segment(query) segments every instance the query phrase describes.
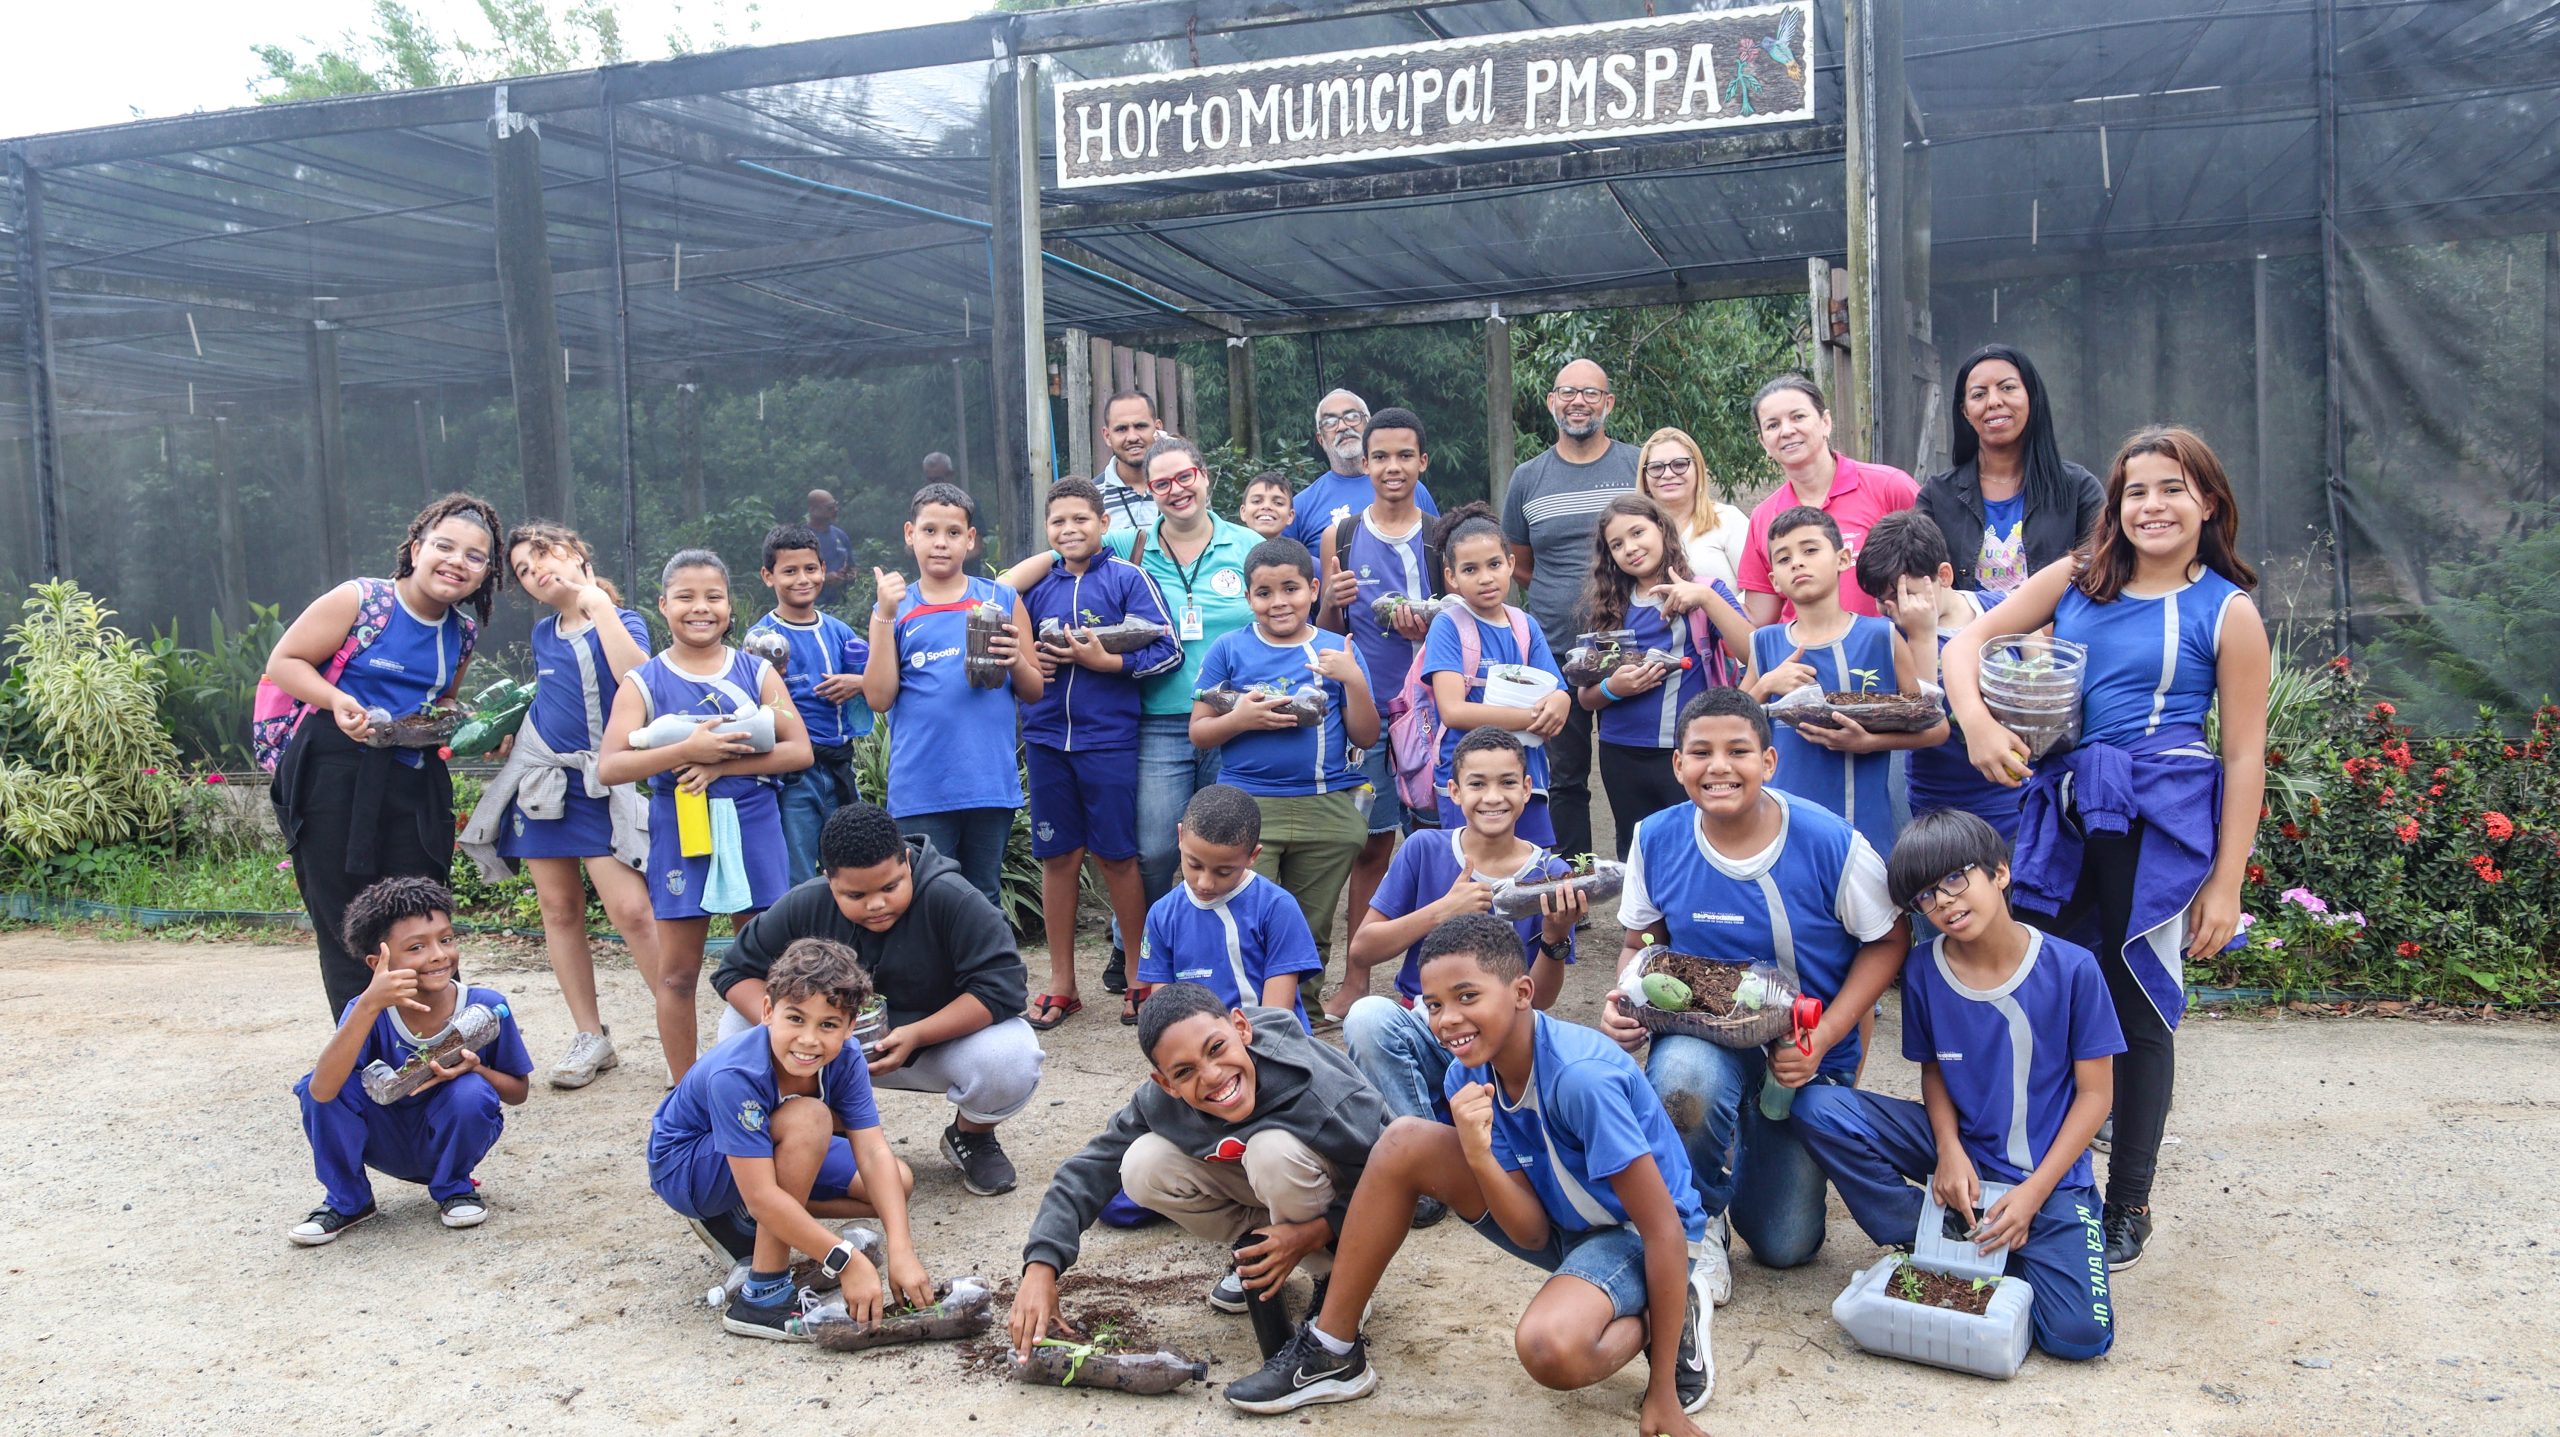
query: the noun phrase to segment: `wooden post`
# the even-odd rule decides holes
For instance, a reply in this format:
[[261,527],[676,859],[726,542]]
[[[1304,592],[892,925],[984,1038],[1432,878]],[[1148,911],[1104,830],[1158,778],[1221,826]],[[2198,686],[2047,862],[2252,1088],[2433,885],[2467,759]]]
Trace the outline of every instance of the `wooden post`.
[[1045,358],[1046,350],[1038,181],[1036,68],[1007,53],[998,56],[989,79],[988,129],[991,136],[990,211],[994,288],[990,332],[996,435],[993,518],[1008,553],[1028,551],[1031,484],[1045,480],[1051,469]]
[[1194,367],[1186,363],[1176,363],[1176,372],[1180,406],[1185,416],[1185,421],[1196,435],[1201,426]]
[[1516,460],[1516,426],[1511,323],[1496,306],[1488,314],[1483,327],[1486,375],[1485,418],[1487,429],[1486,485],[1489,502],[1497,514],[1501,514]]
[[1259,460],[1261,452],[1261,438],[1258,425],[1255,366],[1251,339],[1243,336],[1229,336],[1226,341],[1228,379],[1227,398],[1230,439],[1250,458]]
[[414,439],[419,478],[423,502],[432,502],[439,494],[433,470],[423,398],[413,400]]
[[700,439],[698,386],[689,372],[677,388],[678,434],[680,457],[679,509],[684,522],[699,522],[708,511]]
[[498,89],[500,110],[488,122],[497,281],[515,402],[515,418],[527,516],[575,523],[563,357],[548,249],[539,135],[532,117],[504,110],[505,86]]
[[348,538],[346,481],[342,402],[335,324],[325,320],[312,322],[306,332],[308,422],[306,429],[306,474],[314,512],[321,521],[322,587],[340,582],[352,572]]
[[2546,234],[2543,261],[2543,330],[2540,449],[2542,482],[2546,494],[2560,488],[2560,232]]
[[1849,317],[1848,272],[1817,256],[1808,261],[1808,283],[1813,342],[1808,358],[1809,376],[1824,390],[1832,405],[1836,436],[1855,431],[1856,407],[1853,328]]
[[[2262,566],[2273,561],[2271,479],[2278,461],[2273,422],[2277,403],[2273,351],[2271,276],[2269,258],[2262,254],[2253,261],[2253,345],[2255,441],[2254,470],[2248,485],[2253,546]],[[2545,394],[2546,423],[2555,399]],[[2551,357],[2546,353],[2545,379],[2552,377]],[[2546,427],[2546,466],[2550,454]]]
[[1196,438],[1193,432],[1193,417],[1182,404],[1177,363],[1170,354],[1154,356],[1156,375],[1154,391],[1167,428],[1173,432]]
[[973,482],[970,442],[970,428],[963,361],[955,357],[950,362],[955,443],[955,472],[959,481],[965,489]]
[[1846,235],[1849,323],[1853,350],[1849,391],[1835,403],[1835,445],[1853,457],[1884,460],[1880,447],[1889,433],[1885,390],[1891,383],[1884,360],[1891,317],[1897,315],[1898,286],[1890,281],[1898,269],[1900,221],[1889,204],[1888,191],[1897,191],[1902,113],[1899,87],[1884,77],[1886,48],[1899,40],[1886,34],[1899,10],[1895,0],[1848,0],[1844,3]]
[[217,602],[226,626],[235,630],[247,622],[246,564],[236,476],[231,463],[228,417],[216,413],[211,420],[213,478],[216,501],[217,559]]
[[1070,327],[1062,332],[1064,391],[1064,410],[1067,416],[1066,453],[1066,473],[1080,477],[1092,474],[1094,466],[1094,449],[1098,426],[1085,422],[1096,404],[1092,338],[1086,331]]
[[603,122],[607,195],[607,220],[611,234],[614,383],[617,461],[623,505],[622,543],[626,591],[637,593],[639,572],[639,497],[634,440],[624,219],[620,186],[619,114],[614,101],[616,77],[628,72],[612,66],[603,72],[605,95]]
[[1124,392],[1133,388],[1142,388],[1137,379],[1136,353],[1126,347],[1114,345],[1110,350],[1110,364],[1113,381],[1111,387],[1112,392]]

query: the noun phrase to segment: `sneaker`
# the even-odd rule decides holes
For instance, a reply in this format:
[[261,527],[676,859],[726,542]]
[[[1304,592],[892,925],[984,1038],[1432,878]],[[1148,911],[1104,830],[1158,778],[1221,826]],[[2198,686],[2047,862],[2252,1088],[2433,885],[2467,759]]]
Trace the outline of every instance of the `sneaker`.
[[1714,1389],[1715,1372],[1712,1348],[1712,1324],[1714,1304],[1708,1289],[1709,1276],[1703,1262],[1692,1262],[1686,1287],[1684,1321],[1676,1358],[1675,1387],[1684,1413],[1694,1414],[1706,1405]]
[[1230,1269],[1208,1293],[1207,1302],[1213,1309],[1230,1314],[1243,1314],[1248,1312],[1248,1294],[1237,1271]]
[[2153,1230],[2153,1219],[2149,1207],[2111,1207],[2106,1208],[2103,1225],[2105,1262],[2110,1272],[2128,1269],[2140,1260],[2146,1243]]
[[1732,1297],[1733,1283],[1729,1257],[1729,1224],[1725,1214],[1708,1219],[1706,1236],[1695,1262],[1696,1269],[1703,1279],[1713,1307],[1725,1306]]
[[439,1202],[440,1221],[447,1229],[461,1229],[479,1226],[488,1215],[485,1203],[474,1193],[465,1193],[446,1198]]
[[994,1134],[965,1132],[955,1124],[946,1127],[939,1150],[961,1173],[964,1187],[974,1195],[991,1196],[1012,1190],[1018,1181],[1015,1168]]
[[325,1205],[312,1211],[304,1221],[289,1230],[288,1239],[296,1245],[310,1247],[322,1246],[334,1242],[344,1231],[376,1215],[377,1207],[370,1202],[353,1214],[341,1213]]
[[1377,1386],[1376,1374],[1366,1359],[1365,1338],[1354,1338],[1349,1352],[1336,1357],[1315,1338],[1312,1320],[1300,1326],[1286,1345],[1257,1371],[1229,1384],[1224,1395],[1230,1404],[1243,1411],[1259,1414],[1281,1414],[1309,1405],[1346,1402],[1370,1395]]
[[783,1342],[804,1343],[812,1340],[802,1315],[822,1298],[812,1290],[802,1286],[788,1293],[781,1302],[768,1306],[750,1305],[742,1295],[732,1299],[723,1314],[723,1328],[731,1334]]
[[2111,1113],[2102,1123],[2090,1145],[2092,1151],[2102,1154],[2111,1154],[2113,1137],[2113,1117]]
[[1105,991],[1117,995],[1125,992],[1128,986],[1125,949],[1116,945],[1111,950],[1102,974],[1102,981]]
[[692,1230],[724,1266],[746,1262],[752,1258],[756,1233],[753,1223],[741,1218],[735,1211],[706,1219],[686,1219]]
[[[1329,1275],[1315,1279],[1312,1294],[1304,1315],[1306,1321],[1315,1321],[1322,1312],[1329,1288]],[[1364,1331],[1374,1314],[1375,1292],[1364,1305],[1359,1321],[1360,1328]]]
[[550,1071],[548,1082],[555,1089],[575,1089],[588,1085],[602,1072],[618,1065],[618,1058],[607,1032],[590,1032],[581,1031],[574,1038],[566,1053]]
[[1437,1224],[1448,1216],[1449,1209],[1441,1200],[1429,1195],[1423,1195],[1417,1198],[1411,1225],[1412,1230],[1421,1230]]

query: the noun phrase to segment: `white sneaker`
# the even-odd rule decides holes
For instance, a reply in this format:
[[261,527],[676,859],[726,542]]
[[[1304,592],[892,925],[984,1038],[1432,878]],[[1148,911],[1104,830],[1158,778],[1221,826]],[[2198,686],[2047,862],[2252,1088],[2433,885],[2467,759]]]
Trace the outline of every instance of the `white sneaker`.
[[548,1081],[553,1088],[574,1089],[588,1085],[603,1071],[617,1066],[619,1060],[607,1032],[581,1032],[574,1038],[568,1050],[550,1072]]
[[1684,1328],[1677,1360],[1676,1387],[1684,1412],[1693,1414],[1703,1409],[1712,1394],[1716,1375],[1712,1347],[1712,1321],[1715,1308],[1707,1289],[1710,1276],[1705,1261],[1692,1261],[1685,1300]]
[[1728,1304],[1732,1296],[1733,1282],[1729,1258],[1729,1225],[1725,1215],[1709,1218],[1705,1238],[1694,1258],[1693,1278],[1704,1283],[1704,1291],[1711,1296],[1711,1306],[1718,1307]]

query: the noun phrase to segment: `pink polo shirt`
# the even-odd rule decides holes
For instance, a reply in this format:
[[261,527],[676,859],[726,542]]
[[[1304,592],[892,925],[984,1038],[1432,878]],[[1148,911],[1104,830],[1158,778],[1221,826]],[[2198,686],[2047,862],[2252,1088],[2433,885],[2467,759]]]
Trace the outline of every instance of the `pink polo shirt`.
[[[1845,546],[1854,555],[1874,522],[1887,514],[1915,507],[1918,489],[1911,475],[1898,469],[1835,455],[1837,471],[1823,508],[1840,528]],[[1776,596],[1769,561],[1769,526],[1778,514],[1801,503],[1790,483],[1783,483],[1749,513],[1749,535],[1738,570],[1742,590]],[[1859,615],[1880,616],[1877,605],[1857,584],[1853,568],[1844,568],[1838,585],[1842,607]],[[1781,598],[1781,622],[1793,620],[1794,606]]]

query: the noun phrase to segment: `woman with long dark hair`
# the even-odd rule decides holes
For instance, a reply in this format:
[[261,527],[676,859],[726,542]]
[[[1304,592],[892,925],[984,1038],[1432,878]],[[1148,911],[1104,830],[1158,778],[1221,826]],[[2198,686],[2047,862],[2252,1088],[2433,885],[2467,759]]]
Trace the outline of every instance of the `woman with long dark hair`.
[[436,500],[414,518],[397,553],[393,579],[353,578],[314,600],[289,627],[267,661],[266,678],[293,703],[279,715],[261,714],[256,739],[261,750],[277,749],[271,797],[314,932],[331,1014],[340,1014],[371,980],[364,955],[347,952],[341,935],[346,907],[355,894],[382,877],[417,876],[448,883],[456,840],[451,778],[435,749],[369,746],[378,712],[401,718],[453,698],[504,577],[498,515],[486,501],[459,492]]
[[2027,355],[2004,344],[1987,344],[1972,352],[1957,370],[1951,398],[1953,468],[1928,480],[1915,506],[1934,521],[1947,542],[1958,588],[2003,595],[2081,544],[2094,530],[2106,500],[2101,483],[2088,469],[2060,458],[2044,382]]

